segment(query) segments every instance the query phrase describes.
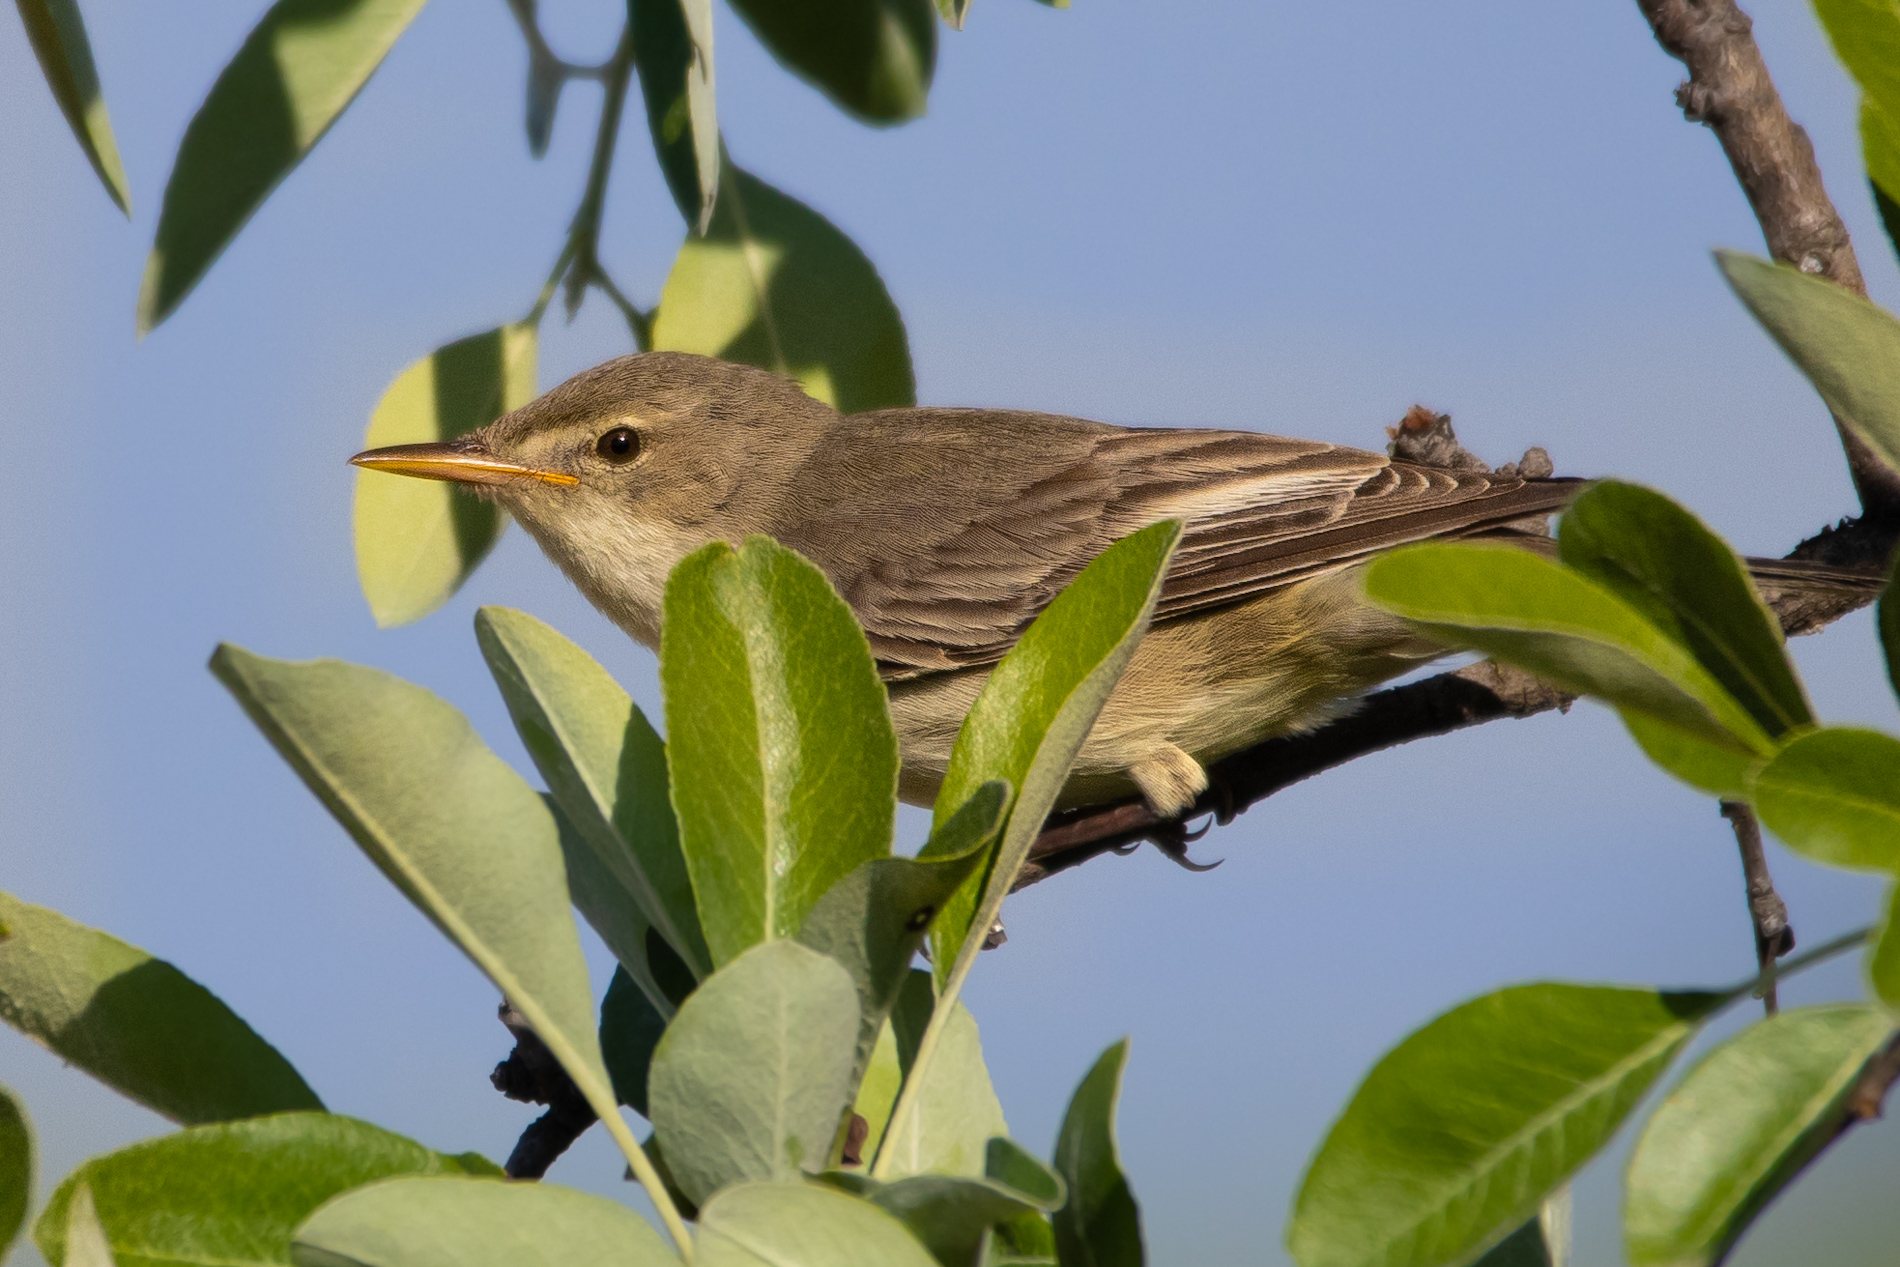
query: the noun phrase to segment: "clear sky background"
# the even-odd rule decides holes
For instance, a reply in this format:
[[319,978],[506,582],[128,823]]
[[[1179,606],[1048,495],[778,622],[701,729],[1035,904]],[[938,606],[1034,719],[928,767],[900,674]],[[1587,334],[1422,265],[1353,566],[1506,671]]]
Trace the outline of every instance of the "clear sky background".
[[[490,985],[376,874],[202,668],[220,638],[281,657],[335,656],[380,666],[439,691],[527,770],[468,627],[482,602],[533,610],[595,652],[658,717],[654,661],[590,610],[517,531],[448,607],[411,629],[376,631],[356,587],[349,537],[352,453],[377,395],[404,365],[448,339],[517,318],[531,304],[579,193],[599,90],[570,86],[547,159],[529,159],[520,124],[525,53],[499,0],[435,0],[348,113],[164,328],[135,344],[132,308],[168,165],[187,119],[263,7],[259,0],[176,6],[89,0],[87,14],[138,213],[129,227],[108,204],[58,116],[16,22],[0,17],[0,883],[167,957],[214,989],[294,1061],[329,1104],[443,1148],[503,1157],[533,1112],[492,1092],[485,1075],[508,1049]],[[1748,552],[1777,554],[1854,505],[1825,410],[1720,284],[1708,248],[1762,244],[1712,135],[1683,121],[1670,99],[1681,70],[1654,45],[1634,5],[1391,0],[1329,5],[1082,0],[1068,13],[1017,0],[976,0],[967,33],[944,32],[928,118],[888,132],[860,128],[774,64],[723,9],[716,38],[722,124],[737,161],[833,217],[872,256],[907,319],[923,402],[1037,408],[1125,423],[1236,426],[1373,446],[1414,400],[1452,412],[1465,442],[1497,463],[1544,443],[1564,473],[1622,475],[1668,489]],[[1708,986],[1752,971],[1752,945],[1732,838],[1712,804],[1647,766],[1609,715],[1590,705],[1382,754],[1283,793],[1195,847],[1224,867],[1192,876],[1150,851],[1092,862],[1012,901],[1009,945],[982,962],[969,992],[1013,1133],[1044,1150],[1071,1087],[1106,1043],[1134,1036],[1119,1129],[1155,1263],[1280,1263],[1286,1209],[1305,1162],[1368,1065],[1415,1026],[1471,995],[1530,978]],[[1887,1264],[1900,1237],[1900,1127],[1859,1130],[1767,1217],[1735,1261]],[[1793,114],[1809,128],[1878,300],[1900,302],[1900,279],[1867,197],[1854,129],[1856,96],[1804,4],[1759,0],[1757,34]],[[44,1147],[44,1190],[81,1158],[166,1129],[10,1032],[0,1033],[0,1078],[25,1096]],[[650,303],[681,233],[634,117],[609,200],[605,255],[625,286]],[[1821,716],[1900,728],[1864,613],[1795,648]],[[1874,917],[1877,883],[1810,866],[1775,848],[1770,861],[1809,945]],[[544,325],[541,385],[629,349],[623,327],[596,298],[572,326]],[[1617,1263],[1618,1150],[1578,1183],[1579,1262]],[[618,27],[613,0],[543,0],[556,47],[583,61],[604,55]],[[598,1130],[555,1167],[554,1179],[623,1194],[619,1165]],[[1784,989],[1794,1004],[1858,991],[1851,959]]]

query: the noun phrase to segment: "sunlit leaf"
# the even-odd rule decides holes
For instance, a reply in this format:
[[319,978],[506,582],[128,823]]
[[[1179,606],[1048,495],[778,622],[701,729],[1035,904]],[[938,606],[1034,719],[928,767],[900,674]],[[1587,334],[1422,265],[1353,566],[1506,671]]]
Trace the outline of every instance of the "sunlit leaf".
[[1789,846],[1817,860],[1833,865],[1900,874],[1900,740],[1872,730],[1831,727],[1807,733],[1788,744],[1754,776],[1751,792],[1762,822]]
[[289,1264],[293,1230],[329,1197],[376,1180],[406,1174],[500,1175],[499,1169],[478,1154],[444,1155],[367,1123],[321,1113],[296,1113],[190,1128],[89,1160],[61,1182],[35,1226],[34,1239],[51,1264],[65,1258],[69,1205],[79,1185],[87,1187],[112,1248],[124,1263],[228,1267],[232,1264]]
[[937,1267],[934,1259],[896,1218],[866,1201],[823,1186],[767,1183],[740,1184],[722,1191],[701,1210],[695,1267]]
[[[363,469],[356,474],[354,533],[359,582],[379,627],[410,623],[435,610],[453,595],[495,544],[506,522],[498,508],[451,482],[411,478]],[[372,415],[364,441],[367,448],[455,439],[530,401],[536,392],[537,335],[533,326],[525,323],[492,330],[451,343],[406,368],[383,394]]]
[[33,1193],[35,1178],[32,1134],[24,1108],[10,1089],[0,1084],[0,1262],[5,1260],[24,1222]]
[[648,1080],[649,1113],[672,1176],[690,1199],[701,1204],[724,1186],[748,1180],[778,1180],[824,1169],[852,1096],[852,1064],[858,1021],[858,1000],[849,975],[837,962],[798,943],[780,940],[753,947],[702,983],[665,1031],[654,1054]]
[[329,1267],[360,1263],[361,1267],[676,1267],[679,1262],[650,1223],[618,1201],[547,1183],[506,1183],[482,1178],[437,1176],[392,1178],[344,1193],[318,1208],[295,1232],[298,1260]]
[[924,113],[936,56],[936,21],[930,0],[733,0],[733,6],[778,60],[826,94],[839,107],[868,124],[899,123]]
[[629,11],[632,39],[649,129],[664,178],[684,218],[696,233],[704,234],[710,224],[718,188],[721,154],[716,114],[712,53],[713,31],[710,0],[630,0]]
[[120,161],[82,16],[75,0],[16,0],[16,5],[49,88],[91,166],[115,204],[130,216],[130,197],[128,184]]
[[795,378],[807,393],[847,413],[915,404],[915,384],[903,321],[871,262],[850,239],[814,210],[725,161],[717,204],[705,237],[687,237],[667,279],[653,323],[653,348],[692,352],[760,367]]
[[1853,1083],[1866,1059],[1885,1042],[1895,1022],[1884,1010],[1859,1004],[1837,1004],[1783,1012],[1751,1026],[1702,1057],[1650,1118],[1631,1155],[1625,1183],[1625,1252],[1632,1267],[1685,1267],[1719,1262],[1764,1207],[1832,1137],[1831,1111]]
[[1468,1002],[1428,1023],[1383,1057],[1363,1082],[1310,1165],[1295,1205],[1287,1242],[1299,1267],[1433,1267],[1464,1262],[1511,1234],[1602,1147],[1722,996],[1555,984],[1510,987]]
[[1106,1050],[1077,1087],[1060,1126],[1054,1153],[1055,1169],[1067,1185],[1067,1200],[1052,1216],[1058,1256],[1064,1267],[1141,1267],[1145,1254],[1138,1207],[1120,1166],[1115,1137],[1115,1112],[1128,1050],[1126,1038]]
[[306,155],[350,103],[421,8],[425,0],[276,0],[220,75],[184,133],[166,188],[155,242],[148,258],[138,303],[137,327],[144,334],[170,315],[268,195]]
[[[918,1007],[906,1018],[901,1004],[895,1016],[900,1063],[907,1077],[915,1080],[913,1106],[906,1120],[882,1141],[877,1157],[878,1177],[892,1180],[919,1174],[984,1175],[990,1139],[1009,1134],[1006,1122],[983,1056],[979,1030],[974,1018],[960,1001],[937,1003],[945,1012],[934,1056],[921,1067],[914,1058],[918,1034],[904,1032],[931,1017],[929,1009]],[[925,1000],[929,997],[928,975],[919,971],[911,980],[920,986]]]
[[55,912],[0,893],[0,1019],[117,1091],[175,1121],[191,1125],[299,1109],[320,1109],[324,1106],[288,1061],[213,994],[166,962]]
[[692,554],[675,568],[667,584],[661,650],[673,802],[703,932],[714,963],[721,966],[760,941],[794,936],[825,891],[863,862],[890,853],[898,762],[886,698],[861,627],[820,571],[784,546],[755,535],[736,551],[718,542]]

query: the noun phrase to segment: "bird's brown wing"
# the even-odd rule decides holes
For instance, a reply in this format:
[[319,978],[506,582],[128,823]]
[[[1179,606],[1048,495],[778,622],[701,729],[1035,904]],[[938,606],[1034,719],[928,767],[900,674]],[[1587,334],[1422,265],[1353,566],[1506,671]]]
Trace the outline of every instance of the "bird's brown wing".
[[[1557,510],[1576,492],[1576,481],[1538,481],[1408,465],[1369,451],[1245,432],[1117,428],[1042,415],[960,410],[910,410],[858,416],[867,424],[863,447],[833,460],[866,467],[866,489],[813,507],[778,535],[820,562],[865,624],[880,670],[891,680],[1000,660],[1030,621],[1088,561],[1122,536],[1163,519],[1182,518],[1187,526],[1154,618],[1163,621],[1226,605],[1355,563],[1382,549],[1429,538],[1472,535]],[[922,494],[932,480],[966,493],[948,503]]]

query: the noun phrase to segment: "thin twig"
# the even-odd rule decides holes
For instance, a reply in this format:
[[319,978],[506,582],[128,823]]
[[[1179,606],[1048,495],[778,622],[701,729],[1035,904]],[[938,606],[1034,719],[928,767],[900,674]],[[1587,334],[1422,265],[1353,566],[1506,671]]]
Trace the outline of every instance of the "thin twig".
[[[1690,78],[1677,89],[1677,101],[1689,121],[1704,123],[1715,133],[1750,204],[1773,257],[1864,296],[1867,290],[1844,223],[1829,198],[1807,133],[1788,116],[1753,36],[1751,19],[1731,0],[1636,0],[1661,47],[1687,67]],[[1900,518],[1900,476],[1881,462],[1864,442],[1835,420],[1864,513],[1882,519]]]
[[1762,994],[1765,1013],[1772,1016],[1778,1011],[1778,999],[1771,966],[1795,947],[1795,936],[1789,924],[1786,905],[1776,891],[1768,869],[1760,826],[1754,811],[1747,803],[1723,800],[1719,811],[1732,825],[1741,858],[1759,968],[1767,982]]

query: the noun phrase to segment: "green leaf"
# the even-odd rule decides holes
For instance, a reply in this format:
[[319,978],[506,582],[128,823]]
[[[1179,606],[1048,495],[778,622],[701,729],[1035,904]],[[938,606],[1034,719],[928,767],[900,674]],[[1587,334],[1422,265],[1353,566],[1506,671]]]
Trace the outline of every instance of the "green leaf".
[[34,1158],[32,1133],[25,1110],[11,1090],[0,1084],[0,1263],[5,1260],[26,1217],[34,1187]]
[[1880,934],[1870,950],[1867,963],[1869,983],[1873,993],[1890,1009],[1900,1013],[1900,885],[1895,885],[1889,894],[1886,914]]
[[915,404],[915,383],[903,321],[871,262],[847,236],[815,211],[726,161],[722,160],[718,200],[706,235],[686,239],[667,279],[653,323],[653,349],[692,352],[764,368],[796,379],[808,394],[847,413]]
[[971,0],[935,0],[937,10],[945,23],[954,29],[961,30],[964,26]]
[[1618,713],[1632,737],[1654,763],[1693,787],[1732,799],[1746,798],[1749,776],[1761,758],[1718,745],[1679,729],[1650,715],[1628,708],[1620,708]]
[[1814,7],[1840,58],[1864,90],[1866,102],[1900,111],[1900,15],[1887,0],[1815,0]]
[[903,1072],[893,1025],[888,1021],[880,1030],[869,1061],[860,1076],[853,1112],[865,1119],[867,1130],[859,1152],[860,1159],[867,1160],[875,1157],[902,1084]]
[[963,723],[936,803],[934,823],[941,828],[984,782],[1001,781],[1019,790],[994,861],[945,905],[931,931],[933,965],[941,994],[954,999],[956,974],[966,973],[1066,778],[1072,762],[1145,631],[1181,529],[1179,521],[1166,521],[1127,536],[1090,563],[1038,617],[989,677]]
[[653,971],[651,949],[666,946],[626,887],[609,870],[550,793],[542,793],[543,801],[556,824],[570,900],[614,955],[620,971],[668,1018],[672,1015],[676,1005]]
[[1793,849],[1830,865],[1900,874],[1900,740],[1875,731],[1830,726],[1801,736],[1788,744],[1755,775],[1752,798],[1764,824]]
[[[924,1174],[885,1185],[858,1174],[834,1172],[823,1177],[841,1189],[865,1199],[897,1217],[943,1267],[978,1267],[985,1235],[993,1226],[1027,1217],[1040,1219],[1040,1211],[1052,1206],[995,1179]],[[1060,1181],[1050,1172],[1045,1172],[1061,1194]]]
[[701,1210],[695,1267],[937,1267],[930,1255],[896,1218],[868,1202],[821,1185],[748,1183],[726,1188]]
[[1527,1221],[1477,1260],[1473,1267],[1567,1267],[1569,1259],[1570,1193],[1566,1188],[1557,1197],[1545,1202],[1538,1216]]
[[1893,109],[1882,105],[1869,96],[1862,96],[1860,128],[1864,159],[1882,222],[1892,243],[1896,228],[1894,197],[1890,190],[1900,189],[1900,120]]
[[1854,1003],[1789,1010],[1751,1026],[1702,1057],[1651,1116],[1631,1156],[1625,1182],[1625,1250],[1632,1267],[1659,1267],[1719,1262],[1765,1206],[1831,1138],[1836,1124],[1828,1118],[1865,1063],[1893,1031],[1893,1018],[1882,1009]]
[[1822,278],[1806,275],[1794,268],[1734,252],[1719,251],[1717,261],[1739,297],[1807,377],[1837,419],[1865,440],[1888,466],[1900,468],[1900,321],[1865,299]]
[[227,1267],[231,1264],[289,1264],[293,1229],[328,1198],[373,1181],[398,1175],[474,1174],[500,1176],[499,1168],[475,1154],[448,1156],[366,1123],[321,1113],[296,1113],[190,1128],[89,1160],[61,1182],[33,1230],[36,1243],[54,1267],[65,1261],[69,1208],[79,1186],[88,1188],[113,1250],[123,1263]]
[[860,121],[873,124],[899,123],[924,114],[936,56],[936,21],[930,0],[733,0],[733,6],[776,59]]
[[629,15],[634,52],[651,135],[662,174],[684,219],[701,236],[709,228],[718,190],[720,155],[712,60],[713,32],[710,0],[630,0]]
[[615,971],[601,1007],[600,1042],[618,1101],[644,1116],[648,1116],[648,1079],[654,1052],[668,1022],[641,988],[636,985],[623,967]]
[[222,72],[186,130],[166,186],[155,242],[146,265],[137,311],[137,331],[147,333],[170,315],[268,195],[306,155],[359,92],[425,0],[277,0]]
[[1695,516],[1656,490],[1608,479],[1589,486],[1563,513],[1559,535],[1560,560],[1620,597],[1656,627],[1690,650],[1698,662],[1741,705],[1770,737],[1780,738],[1792,729],[1814,724],[1809,704],[1785,652],[1781,629],[1753,586],[1739,557]]
[[74,0],[16,0],[16,4],[49,88],[91,166],[118,208],[130,217],[129,189],[119,156],[80,10]]
[[1466,1261],[1509,1235],[1602,1146],[1723,996],[1545,983],[1507,988],[1468,1002],[1428,1023],[1385,1056],[1368,1075],[1311,1163],[1295,1205],[1287,1242],[1299,1267],[1425,1267]]
[[833,885],[807,918],[797,940],[841,963],[852,976],[859,997],[860,1023],[853,1075],[854,1089],[871,1062],[872,1053],[935,914],[960,885],[985,860],[983,851],[999,826],[1010,791],[1005,783],[983,784],[931,839],[933,859],[879,858],[867,861]]
[[1897,697],[1900,697],[1900,589],[1896,589],[1896,581],[1900,581],[1900,553],[1896,553],[1888,573],[1887,586],[1877,603],[1876,621],[1889,681]]
[[[538,794],[486,747],[458,711],[428,691],[376,670],[332,661],[299,663],[271,660],[224,643],[210,665],[263,732],[382,872],[479,967],[525,1017],[604,1123],[651,1194],[660,1186],[622,1117],[601,1055],[587,970],[571,913],[555,822]],[[676,1217],[668,1220],[678,1240],[686,1236]],[[657,1197],[663,1218],[672,1211]]]
[[1067,1200],[1067,1185],[1060,1174],[1007,1136],[997,1136],[986,1144],[984,1173],[987,1179],[1006,1186],[1028,1204],[1044,1212],[1061,1208]]
[[669,795],[666,747],[629,695],[591,656],[546,624],[520,611],[485,606],[476,615],[477,639],[523,743],[551,791],[600,864],[637,905],[647,921],[704,977],[712,969],[699,925],[692,888]]
[[322,1103],[287,1060],[214,995],[165,961],[53,911],[0,893],[0,1019],[117,1091],[176,1122],[192,1125],[292,1110],[322,1109]]
[[1444,543],[1411,546],[1373,560],[1366,575],[1366,593],[1375,603],[1410,620],[1447,645],[1473,648],[1533,671],[1567,689],[1600,697],[1620,708],[1641,711],[1716,746],[1767,756],[1773,745],[1754,720],[1684,646],[1659,629],[1627,601],[1590,578],[1524,550],[1490,544]]
[[890,853],[899,757],[885,697],[864,632],[817,568],[769,538],[753,536],[737,552],[720,542],[683,559],[670,576],[665,597],[661,653],[674,807],[706,943],[720,967],[760,941],[794,936],[823,894],[861,863]]
[[[434,611],[456,592],[496,543],[506,523],[499,508],[451,482],[394,476],[382,471],[357,471],[353,534],[360,585],[379,627],[408,624]],[[372,414],[365,438],[365,448],[451,440],[527,403],[535,394],[538,338],[534,326],[523,322],[455,341],[407,367],[386,390]]]
[[1115,1111],[1128,1049],[1126,1038],[1106,1050],[1076,1088],[1059,1129],[1054,1156],[1055,1169],[1067,1185],[1067,1201],[1052,1217],[1059,1258],[1064,1267],[1138,1267],[1146,1260],[1138,1208],[1119,1164],[1115,1139]]
[[[1009,1132],[982,1053],[980,1033],[973,1017],[960,1001],[938,1002],[936,1013],[917,1007],[908,1017],[901,1003],[893,1019],[900,1061],[908,1080],[904,1091],[914,1102],[904,1122],[882,1140],[877,1157],[877,1178],[893,1180],[917,1174],[985,1175],[990,1140]],[[923,1019],[933,1019],[940,1029],[934,1057],[921,1065],[914,1056],[920,1035],[912,1028]],[[928,973],[918,972],[910,979],[925,1001],[929,996]]]
[[690,1199],[701,1204],[726,1185],[747,1180],[779,1180],[822,1169],[852,1095],[852,1061],[858,1022],[858,1001],[848,973],[832,959],[789,940],[757,945],[706,980],[683,1005],[661,1039],[653,1056],[648,1085],[651,1121],[673,1177]]
[[315,1211],[296,1231],[293,1255],[301,1267],[666,1267],[680,1263],[650,1224],[620,1202],[552,1184],[503,1182],[468,1177],[404,1177],[371,1184],[335,1197]]

